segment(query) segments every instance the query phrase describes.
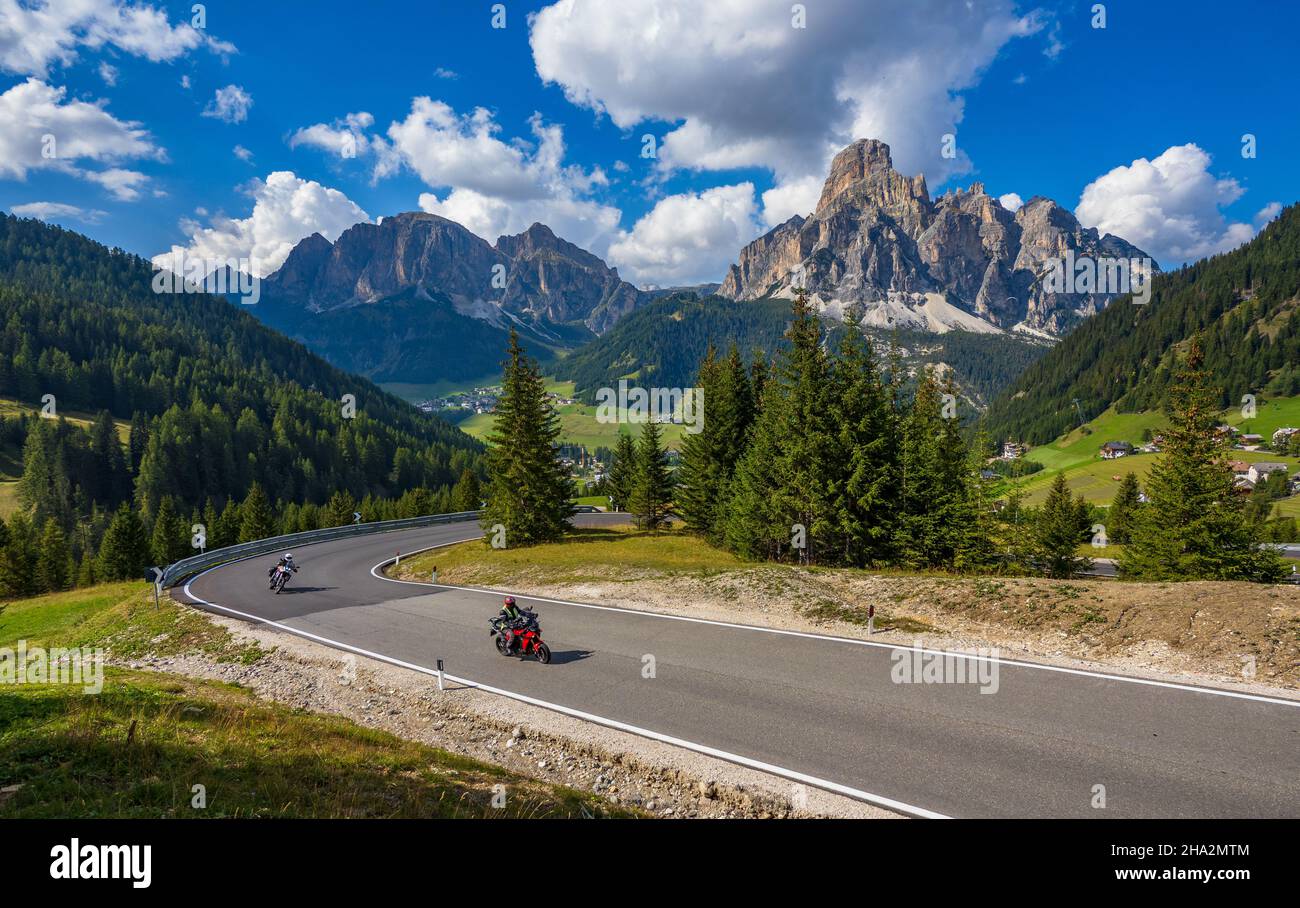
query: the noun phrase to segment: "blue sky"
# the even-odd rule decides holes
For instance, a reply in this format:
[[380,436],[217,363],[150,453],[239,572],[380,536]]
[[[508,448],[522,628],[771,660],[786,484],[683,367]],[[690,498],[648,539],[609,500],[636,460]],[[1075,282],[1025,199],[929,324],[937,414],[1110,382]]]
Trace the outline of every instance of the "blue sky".
[[[1044,194],[1079,212],[1081,220],[1136,242],[1167,266],[1239,244],[1296,196],[1300,117],[1295,116],[1300,19],[1294,4],[1111,2],[1098,29],[1092,3],[806,0],[802,18],[793,3],[736,0],[504,3],[504,29],[489,3],[206,3],[196,21],[190,3],[157,4],[86,0],[75,14],[41,2],[0,0],[0,207],[52,220],[149,257],[181,248],[191,255],[245,257],[269,273],[297,239],[318,229],[332,239],[353,222],[420,208],[457,219],[490,241],[540,219],[644,285],[718,280],[742,244],[793,214],[810,212],[832,153],[852,138],[869,135],[890,142],[900,171],[926,174],[932,194],[979,180],[1008,206]],[[1256,157],[1242,157],[1242,135],[1256,136]],[[646,135],[656,139],[656,158],[642,157]],[[942,155],[946,135],[955,136],[956,158]]]

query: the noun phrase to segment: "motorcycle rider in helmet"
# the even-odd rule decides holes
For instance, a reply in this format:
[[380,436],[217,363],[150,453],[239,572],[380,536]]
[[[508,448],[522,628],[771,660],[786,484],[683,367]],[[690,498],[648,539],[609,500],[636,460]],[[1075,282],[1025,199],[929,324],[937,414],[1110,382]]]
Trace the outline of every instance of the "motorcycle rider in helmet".
[[509,654],[513,645],[515,633],[515,625],[523,615],[513,596],[506,596],[499,615],[502,619],[503,634],[505,642],[505,652]]
[[278,561],[276,565],[268,571],[268,577],[274,576],[277,570],[281,568],[285,568],[295,573],[299,570],[295,563],[292,553],[285,553]]

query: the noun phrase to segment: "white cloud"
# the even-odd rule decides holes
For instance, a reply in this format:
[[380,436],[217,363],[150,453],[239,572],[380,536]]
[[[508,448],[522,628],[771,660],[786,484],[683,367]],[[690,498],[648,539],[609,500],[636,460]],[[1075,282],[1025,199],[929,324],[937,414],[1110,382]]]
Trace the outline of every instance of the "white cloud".
[[53,87],[33,78],[14,86],[0,96],[0,176],[24,180],[32,169],[56,171],[100,184],[121,200],[138,198],[138,190],[148,179],[143,173],[111,165],[101,170],[87,170],[84,162],[112,165],[130,159],[165,160],[165,154],[137,122],[117,120],[104,109],[104,102],[93,103],[77,100],[64,101],[66,89]]
[[235,52],[234,45],[210,37],[189,23],[171,24],[165,11],[144,3],[132,4],[114,0],[0,0],[0,70],[18,74],[45,77],[52,66],[69,64],[77,60],[79,47],[94,50],[112,46],[125,53],[146,58],[152,62],[171,61],[201,46],[223,55]]
[[625,232],[610,246],[609,259],[625,278],[639,284],[652,282],[663,285],[690,284],[721,280],[738,250],[758,233],[760,228],[753,184],[745,183],[708,189],[702,192],[673,195],[660,200],[651,211],[637,221],[631,232]]
[[999,203],[1010,212],[1015,212],[1024,205],[1023,199],[1016,193],[1012,192],[1003,195],[998,198]]
[[813,212],[819,199],[824,183],[823,177],[814,175],[784,183],[762,193],[763,207],[763,220],[767,227],[773,227],[788,220],[795,215],[807,216]]
[[98,71],[101,78],[107,86],[112,87],[116,86],[119,73],[117,69],[106,61],[100,63]]
[[63,203],[41,201],[10,206],[10,212],[21,217],[32,217],[46,221],[59,222],[69,220],[90,224],[96,223],[105,216],[106,212],[96,209],[87,209]]
[[1278,216],[1281,212],[1283,207],[1280,202],[1275,201],[1270,203],[1255,214],[1254,221],[1257,227],[1261,228],[1266,225]]
[[373,179],[385,178],[404,166],[416,174],[433,191],[420,194],[418,202],[423,210],[454,220],[491,242],[501,234],[521,232],[537,220],[547,224],[559,236],[602,255],[616,232],[621,215],[617,208],[601,204],[590,196],[610,182],[601,168],[585,169],[565,163],[566,149],[561,126],[545,123],[538,113],[529,118],[531,138],[501,139],[502,128],[484,107],[462,115],[442,101],[426,97],[416,97],[406,118],[390,123],[386,137],[370,134],[375,119],[367,112],[352,113],[330,124],[315,124],[298,130],[289,139],[291,147],[312,146],[342,158],[354,157],[371,159]]
[[182,75],[180,80],[180,84],[183,89],[190,89],[192,84],[189,75]]
[[244,146],[238,144],[233,148],[233,152],[236,157],[245,162],[250,162],[254,156],[252,152]]
[[370,219],[366,212],[339,191],[299,177],[289,171],[276,171],[250,185],[250,194],[254,200],[252,212],[247,218],[213,217],[207,227],[186,219],[180,224],[190,241],[152,258],[155,266],[177,268],[177,256],[215,261],[246,260],[254,276],[265,277],[278,269],[296,243],[317,231],[333,242],[348,227]]
[[239,123],[247,119],[247,114],[253,103],[251,96],[240,86],[231,84],[216,90],[214,98],[202,112],[202,116],[215,118],[227,123]]
[[1217,178],[1209,171],[1211,156],[1195,144],[1170,147],[1153,160],[1142,158],[1118,167],[1094,180],[1084,188],[1076,213],[1082,224],[1112,233],[1144,249],[1166,269],[1234,248],[1254,237],[1257,228],[1249,224],[1229,221],[1220,209],[1238,200],[1245,191],[1234,178]]
[[823,178],[832,154],[859,137],[878,138],[891,145],[896,166],[905,173],[924,172],[933,186],[970,167],[963,152],[952,160],[941,156],[942,136],[957,133],[963,110],[960,91],[971,86],[1008,40],[1036,32],[1044,26],[1038,15],[1016,16],[1011,0],[964,4],[927,2],[899,4],[890,0],[827,0],[807,7],[806,29],[792,27],[791,3],[770,0],[759,7],[751,0],[686,0],[670,5],[648,0],[622,0],[618,3],[563,0],[532,17],[530,40],[537,72],[545,81],[560,85],[571,101],[608,115],[619,128],[659,132],[658,123],[675,124],[660,142],[659,164],[662,169],[721,170],[754,165],[772,170],[780,186],[812,177]]

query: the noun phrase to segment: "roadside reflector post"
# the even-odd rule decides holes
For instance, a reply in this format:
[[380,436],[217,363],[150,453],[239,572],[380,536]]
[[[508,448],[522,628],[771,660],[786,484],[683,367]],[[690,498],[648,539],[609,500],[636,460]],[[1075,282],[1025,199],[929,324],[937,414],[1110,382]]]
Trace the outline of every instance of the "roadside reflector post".
[[440,691],[444,691],[443,661],[440,657],[437,661],[437,668],[438,686]]
[[400,566],[400,561],[401,555],[399,550],[396,555],[394,562],[394,566]]
[[868,606],[868,626],[867,631],[869,636],[874,634],[874,619],[875,609],[873,604]]

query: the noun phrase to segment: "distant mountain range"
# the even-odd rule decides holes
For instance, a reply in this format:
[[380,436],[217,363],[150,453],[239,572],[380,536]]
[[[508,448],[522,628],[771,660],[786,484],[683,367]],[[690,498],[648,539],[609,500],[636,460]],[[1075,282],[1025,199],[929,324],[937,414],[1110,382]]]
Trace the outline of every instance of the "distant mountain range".
[[1177,358],[1185,353],[1194,337],[1200,339],[1205,369],[1221,392],[1220,406],[1241,407],[1246,394],[1262,401],[1268,397],[1300,395],[1300,205],[1291,205],[1244,246],[1154,278],[1148,303],[1137,305],[1123,297],[1094,318],[1085,321],[1020,376],[990,406],[985,420],[992,439],[1044,444],[1113,406],[1122,413],[1162,408],[1177,373]]
[[888,145],[863,138],[836,154],[815,211],[807,218],[797,215],[744,247],[718,292],[731,299],[750,300],[770,296],[792,296],[798,280],[828,315],[876,327],[894,325],[942,333],[954,329],[994,333],[1006,330],[1056,337],[1103,308],[1118,293],[1090,292],[1061,293],[1043,278],[1053,262],[1067,258],[1150,259],[1146,253],[1122,239],[1081,226],[1072,213],[1049,199],[1036,196],[1012,213],[978,183],[932,202],[923,176],[905,177],[893,168]]
[[[1046,198],[1033,198],[1013,214],[977,185],[931,202],[923,176],[904,177],[892,168],[888,145],[862,139],[836,155],[816,210],[807,218],[798,215],[746,246],[721,283],[687,288],[640,289],[623,280],[597,256],[562,239],[541,223],[491,244],[453,221],[428,213],[410,212],[351,227],[332,243],[317,233],[299,242],[280,269],[263,281],[256,315],[345,368],[378,381],[416,383],[475,378],[496,370],[509,328],[518,329],[542,359],[592,343],[634,311],[687,289],[698,298],[744,302],[792,296],[796,280],[802,280],[826,317],[879,329],[941,334],[954,330],[995,335],[1017,333],[1051,341],[1106,305],[1115,293],[1056,293],[1042,278],[1046,266],[1067,256],[1149,258],[1125,240],[1082,227],[1070,212]],[[982,381],[979,398],[998,390]],[[763,336],[766,327],[741,333]]]

